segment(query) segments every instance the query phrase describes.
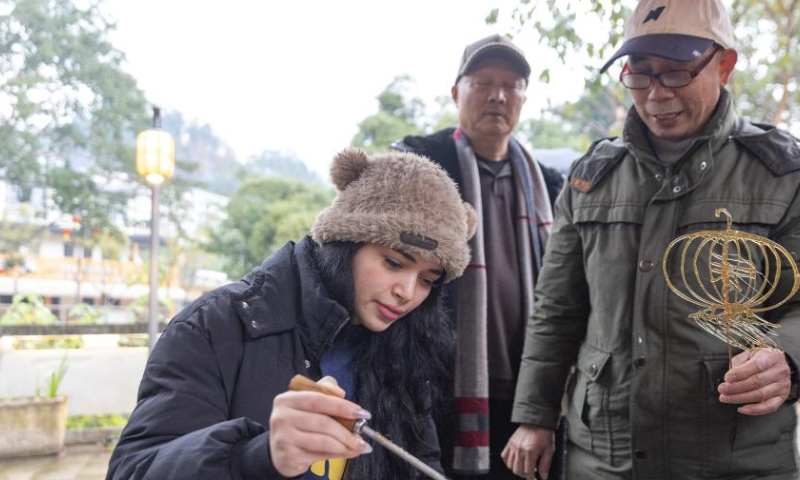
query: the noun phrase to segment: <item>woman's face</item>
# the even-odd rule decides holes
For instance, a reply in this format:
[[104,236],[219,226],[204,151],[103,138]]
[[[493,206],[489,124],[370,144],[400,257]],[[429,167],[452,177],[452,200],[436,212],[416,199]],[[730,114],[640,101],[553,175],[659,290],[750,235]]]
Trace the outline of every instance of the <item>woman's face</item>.
[[359,324],[374,332],[380,332],[386,329],[393,323],[419,306],[428,296],[433,285],[444,273],[439,262],[423,259],[418,256],[396,250],[377,244],[365,244],[355,254],[352,264],[354,287],[354,323]]

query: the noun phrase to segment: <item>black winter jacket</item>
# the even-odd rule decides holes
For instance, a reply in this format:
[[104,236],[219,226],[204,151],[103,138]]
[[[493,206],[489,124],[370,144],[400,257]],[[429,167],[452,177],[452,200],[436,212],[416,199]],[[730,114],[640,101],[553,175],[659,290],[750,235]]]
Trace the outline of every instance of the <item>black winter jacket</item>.
[[[348,312],[338,303],[327,297],[316,270],[311,266],[306,249],[307,238],[296,245],[289,243],[240,281],[205,294],[177,315],[164,331],[150,357],[139,389],[137,405],[111,458],[107,479],[193,479],[257,479],[284,478],[274,469],[269,452],[268,427],[273,398],[286,390],[291,377],[298,373],[317,379],[320,375],[320,360],[328,345],[349,321]],[[426,452],[415,452],[427,463],[441,471],[437,449]],[[433,423],[429,422],[424,445],[437,445]]]
[[[458,186],[462,190],[462,177],[458,162],[457,152],[453,135],[455,128],[447,128],[427,136],[406,136],[400,141],[392,144],[393,149],[416,153],[427,157],[442,166]],[[564,184],[564,175],[555,169],[537,162],[542,172],[552,207]]]

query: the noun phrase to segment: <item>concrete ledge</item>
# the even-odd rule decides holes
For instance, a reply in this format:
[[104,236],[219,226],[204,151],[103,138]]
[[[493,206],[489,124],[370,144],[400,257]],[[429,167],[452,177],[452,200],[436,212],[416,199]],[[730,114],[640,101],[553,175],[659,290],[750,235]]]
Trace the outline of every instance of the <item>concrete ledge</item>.
[[94,428],[72,429],[66,431],[66,444],[68,445],[100,443],[106,445],[116,443],[121,434],[123,427],[98,427]]
[[[4,326],[0,327],[0,336],[44,335],[78,335],[101,334],[125,334],[148,333],[148,323],[133,323],[131,324],[106,324],[84,325],[22,325]],[[159,331],[163,331],[166,325],[165,323],[159,323]]]

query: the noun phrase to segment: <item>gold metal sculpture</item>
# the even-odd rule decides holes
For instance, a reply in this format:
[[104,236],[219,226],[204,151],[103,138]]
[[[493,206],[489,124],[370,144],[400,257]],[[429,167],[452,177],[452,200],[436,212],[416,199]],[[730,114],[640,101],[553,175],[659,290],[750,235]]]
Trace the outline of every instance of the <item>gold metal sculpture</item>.
[[[732,356],[732,346],[745,350],[761,347],[781,348],[773,338],[780,326],[761,318],[758,314],[777,308],[793,297],[800,287],[800,277],[794,258],[784,247],[764,237],[732,229],[732,217],[724,207],[714,211],[717,218],[724,214],[727,219],[727,228],[723,230],[703,230],[681,236],[672,241],[665,250],[662,268],[667,285],[679,298],[703,308],[689,315],[700,327],[728,344],[729,361]],[[792,288],[780,301],[764,304],[776,292],[781,274],[781,268],[787,264],[791,267],[793,278]],[[674,248],[680,255],[680,287],[675,286],[668,271],[668,261]]]

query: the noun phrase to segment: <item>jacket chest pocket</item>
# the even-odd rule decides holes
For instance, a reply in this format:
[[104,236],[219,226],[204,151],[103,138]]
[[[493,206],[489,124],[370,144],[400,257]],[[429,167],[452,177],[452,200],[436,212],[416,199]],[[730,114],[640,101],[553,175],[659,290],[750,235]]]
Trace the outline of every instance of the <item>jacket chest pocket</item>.
[[637,254],[641,237],[644,211],[644,205],[635,203],[607,204],[584,204],[577,204],[572,217],[580,236],[587,276],[590,284],[603,283],[606,278],[627,278],[635,269],[635,262],[631,261]]
[[730,214],[733,222],[732,229],[765,237],[769,237],[775,225],[779,222],[786,212],[786,206],[779,203],[753,202],[743,202],[739,200],[725,199],[704,199],[689,204],[679,221],[676,236],[692,233],[702,230],[722,230],[726,228],[726,218],[723,214],[717,218],[715,211],[720,208],[725,208]]

